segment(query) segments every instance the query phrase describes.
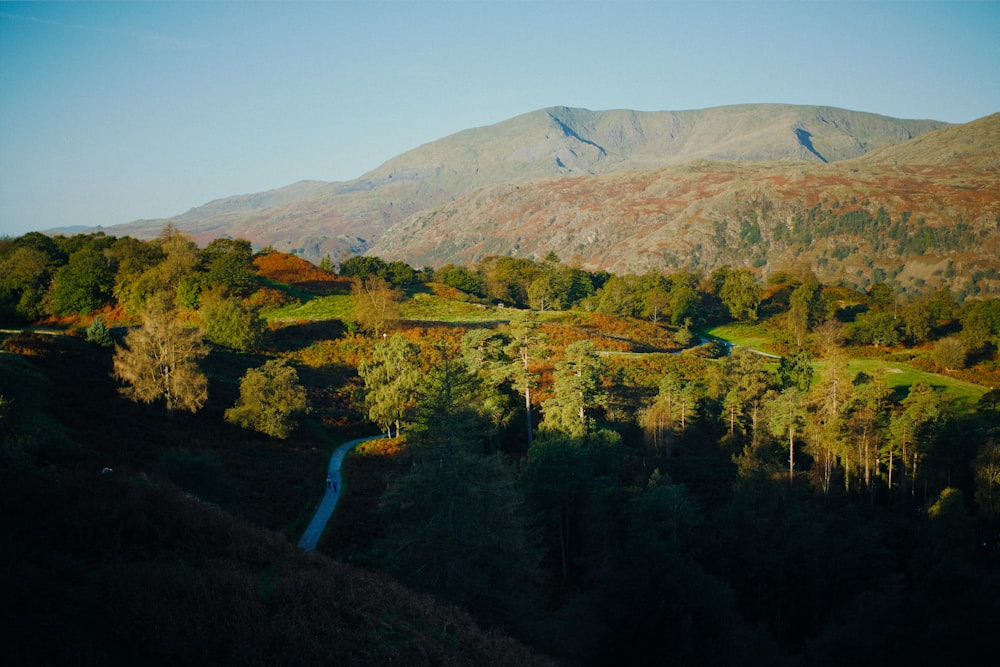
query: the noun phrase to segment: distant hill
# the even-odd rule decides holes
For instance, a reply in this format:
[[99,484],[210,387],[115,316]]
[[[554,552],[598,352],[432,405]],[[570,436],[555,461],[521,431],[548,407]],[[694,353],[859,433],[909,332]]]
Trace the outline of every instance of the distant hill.
[[[908,290],[943,284],[966,294],[1000,294],[1000,113],[964,125],[944,128],[852,158],[824,164],[818,160],[749,162],[695,160],[679,166],[584,176],[555,178],[483,188],[387,230],[370,252],[390,260],[401,259],[417,266],[475,262],[488,254],[539,258],[550,252],[589,269],[605,269],[619,273],[683,268],[708,271],[725,264],[754,268],[760,273],[804,268],[814,270],[822,281],[864,286],[874,280],[889,280]],[[814,141],[826,151],[828,139]]]
[[[535,111],[486,127],[466,130],[408,151],[352,181],[333,183],[306,181],[266,192],[219,199],[169,219],[179,228],[203,243],[218,237],[243,237],[260,247],[268,245],[316,261],[327,255],[337,259],[369,250],[387,230],[415,214],[434,209],[484,187],[558,177],[594,175],[661,168],[699,160],[766,161],[819,165],[849,159],[948,126],[944,123],[926,120],[904,120],[828,107],[756,104],[677,112],[599,111],[558,107]],[[107,233],[148,238],[157,234],[167,219],[140,221],[104,228]]]

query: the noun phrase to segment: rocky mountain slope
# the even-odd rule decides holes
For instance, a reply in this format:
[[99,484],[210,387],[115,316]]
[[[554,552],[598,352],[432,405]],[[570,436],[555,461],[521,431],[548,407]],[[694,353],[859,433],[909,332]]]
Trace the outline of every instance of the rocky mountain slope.
[[[558,107],[535,111],[490,126],[465,130],[406,152],[353,181],[333,183],[307,181],[262,193],[237,196],[211,202],[170,219],[176,226],[202,242],[224,236],[248,238],[257,246],[269,245],[317,261],[328,254],[335,259],[366,251],[390,228],[423,211],[439,207],[483,187],[564,176],[595,175],[662,168],[698,160],[777,161],[820,165],[857,157],[877,148],[893,145],[947,125],[936,121],[900,120],[877,115],[826,107],[758,104],[676,112],[596,111]],[[158,233],[167,220],[141,220],[106,228],[107,233],[148,238]]]
[[[551,251],[588,269],[605,269],[620,273],[683,268],[708,271],[724,264],[750,267],[762,274],[777,270],[813,269],[825,283],[841,281],[863,287],[874,280],[890,280],[907,290],[943,284],[966,294],[998,293],[1000,264],[1000,113],[963,125],[942,129],[850,159],[824,164],[820,160],[749,162],[695,160],[680,166],[588,176],[557,178],[483,188],[436,209],[422,213],[387,231],[370,251],[386,259],[402,259],[416,266],[475,262],[488,254],[537,258]],[[833,156],[826,138],[812,143]]]

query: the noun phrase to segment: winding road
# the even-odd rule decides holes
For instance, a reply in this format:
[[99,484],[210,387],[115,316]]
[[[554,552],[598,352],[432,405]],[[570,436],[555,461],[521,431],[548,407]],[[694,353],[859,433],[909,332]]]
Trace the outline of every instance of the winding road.
[[341,473],[341,466],[344,458],[351,449],[360,443],[386,437],[385,434],[381,434],[348,441],[339,446],[332,454],[329,462],[327,471],[337,490],[326,488],[321,502],[298,544],[299,547],[307,551],[314,551],[327,523],[335,508],[343,488]]

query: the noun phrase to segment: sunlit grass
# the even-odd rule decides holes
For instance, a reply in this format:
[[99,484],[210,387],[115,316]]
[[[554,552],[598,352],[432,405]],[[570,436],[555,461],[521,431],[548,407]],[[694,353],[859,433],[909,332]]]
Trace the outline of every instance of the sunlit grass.
[[737,323],[729,323],[704,330],[705,334],[726,340],[738,346],[756,349],[766,348],[774,340],[757,326]]
[[264,317],[269,321],[279,322],[284,321],[323,320],[352,318],[353,312],[352,295],[336,294],[334,295],[316,296],[297,304],[291,304],[263,313]]
[[[899,398],[904,397],[912,386],[918,383],[943,391],[944,396],[961,412],[974,410],[977,402],[987,389],[978,385],[944,375],[918,369],[907,364],[873,359],[854,359],[849,360],[848,368],[852,373],[863,372],[873,377],[882,377],[889,388],[893,389]],[[821,366],[823,362],[818,362],[816,366]]]

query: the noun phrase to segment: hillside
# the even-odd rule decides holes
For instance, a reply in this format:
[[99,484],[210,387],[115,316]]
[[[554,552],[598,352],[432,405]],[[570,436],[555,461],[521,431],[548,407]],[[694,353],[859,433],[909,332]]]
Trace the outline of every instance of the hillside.
[[[677,112],[597,111],[560,107],[538,110],[489,126],[462,131],[402,154],[354,180],[335,183],[308,181],[265,192],[220,199],[171,218],[177,227],[203,243],[218,237],[242,237],[261,247],[270,245],[317,262],[328,254],[335,259],[368,250],[386,230],[414,214],[443,205],[478,188],[505,183],[520,183],[561,176],[604,174],[641,169],[655,169],[702,159],[746,161],[770,160],[823,164],[851,158],[947,126],[937,121],[898,120],[878,115],[825,107],[757,104]],[[107,233],[147,238],[155,236],[167,220],[143,220],[106,228]]]
[[684,268],[708,271],[725,264],[753,268],[762,274],[809,265],[822,280],[863,286],[876,279],[894,278],[903,289],[949,281],[952,289],[996,293],[1000,287],[995,274],[1000,267],[1000,188],[998,182],[1000,114],[964,125],[944,129],[849,160],[828,164],[700,161],[662,169],[552,179],[484,188],[437,209],[417,215],[385,233],[369,253],[418,265],[465,264],[493,254],[537,258],[551,251],[588,269],[604,269],[621,273]]
[[[6,621],[0,635],[0,657],[4,664],[239,665],[375,665],[547,665],[548,660],[501,633],[482,629],[468,613],[408,589],[387,577],[295,548],[301,524],[296,516],[313,510],[307,479],[320,486],[326,461],[311,430],[280,444],[226,428],[214,403],[197,416],[178,415],[120,400],[109,372],[111,352],[72,336],[7,336],[0,334],[0,502],[3,531],[2,613]],[[229,374],[254,361],[217,353],[206,365],[213,378],[213,400],[231,400]]]

